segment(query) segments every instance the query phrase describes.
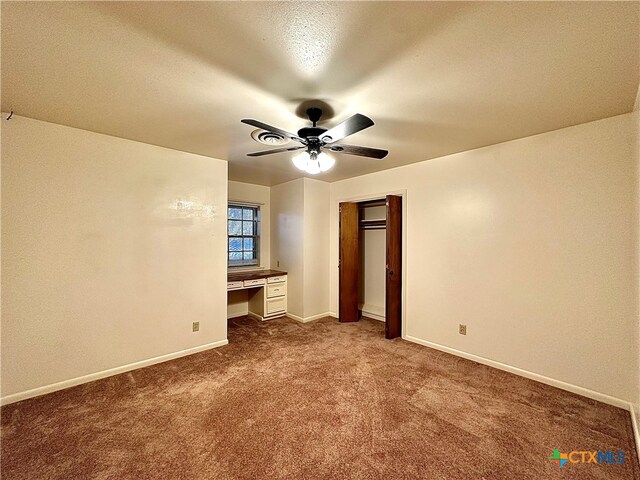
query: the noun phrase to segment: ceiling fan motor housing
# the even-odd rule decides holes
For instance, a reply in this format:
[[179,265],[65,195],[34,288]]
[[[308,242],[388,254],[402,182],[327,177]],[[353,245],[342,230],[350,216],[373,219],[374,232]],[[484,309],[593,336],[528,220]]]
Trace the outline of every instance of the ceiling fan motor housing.
[[328,130],[320,127],[305,127],[298,130],[298,135],[303,138],[304,138],[310,143],[320,143],[319,137]]
[[299,130],[298,133],[299,136],[307,140],[309,146],[316,146],[320,144],[319,136],[327,131],[327,129],[319,127],[316,125],[322,115],[322,111],[320,108],[312,107],[306,110],[307,115],[309,119],[313,125],[312,127],[305,127]]

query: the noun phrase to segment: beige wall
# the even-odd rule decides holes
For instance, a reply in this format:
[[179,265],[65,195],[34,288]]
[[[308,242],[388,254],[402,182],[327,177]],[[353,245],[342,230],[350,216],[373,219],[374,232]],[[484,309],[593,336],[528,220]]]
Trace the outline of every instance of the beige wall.
[[[266,186],[250,184],[241,182],[228,181],[228,193],[229,203],[233,201],[251,203],[260,205],[260,268],[270,269],[270,245],[271,241],[270,228],[271,215],[270,210],[270,188]],[[227,314],[228,318],[246,315],[248,311],[248,291],[246,290],[228,292],[227,307]],[[246,267],[243,269],[254,269],[257,267]]]
[[330,188],[328,183],[304,177],[304,286],[304,318],[309,319],[329,312],[329,210]]
[[[332,311],[337,311],[337,275],[338,201],[406,189],[406,228],[405,335],[420,341],[442,346],[630,402],[637,396],[637,285],[633,260],[636,256],[634,203],[637,189],[632,145],[634,128],[631,115],[624,115],[364,176],[331,184],[331,228],[330,277]],[[468,336],[458,335],[458,323],[468,324]]]
[[288,272],[288,314],[299,320],[308,320],[316,316],[326,314],[329,310],[329,183],[307,178],[302,178],[271,187],[272,239],[271,263],[273,268],[278,268]]
[[[226,342],[226,245],[227,162],[25,118],[14,115],[10,122],[2,121],[2,393],[3,397],[173,353]],[[193,321],[200,322],[200,332],[192,333]]]
[[304,231],[304,178],[295,180],[271,187],[271,264],[273,268],[283,270],[288,273],[287,293],[288,312],[303,319],[304,289],[304,251],[303,247]]

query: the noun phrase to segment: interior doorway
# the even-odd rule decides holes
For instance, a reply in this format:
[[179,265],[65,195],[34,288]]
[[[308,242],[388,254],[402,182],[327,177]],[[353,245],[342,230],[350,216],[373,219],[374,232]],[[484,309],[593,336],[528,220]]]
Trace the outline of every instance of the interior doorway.
[[[339,204],[339,322],[355,322],[361,318],[360,299],[362,277],[361,272],[361,264],[363,243],[362,238],[363,232],[370,230],[385,230],[385,286],[384,301],[385,337],[389,339],[401,336],[402,312],[402,197],[397,195],[388,195],[384,198],[359,202],[344,202]],[[384,206],[384,218],[368,218],[366,210]]]

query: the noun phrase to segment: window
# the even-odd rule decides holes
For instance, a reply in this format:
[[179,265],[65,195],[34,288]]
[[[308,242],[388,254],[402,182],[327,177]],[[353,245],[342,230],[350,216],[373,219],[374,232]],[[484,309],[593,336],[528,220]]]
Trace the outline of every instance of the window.
[[228,266],[236,266],[259,265],[259,207],[229,204],[228,209]]

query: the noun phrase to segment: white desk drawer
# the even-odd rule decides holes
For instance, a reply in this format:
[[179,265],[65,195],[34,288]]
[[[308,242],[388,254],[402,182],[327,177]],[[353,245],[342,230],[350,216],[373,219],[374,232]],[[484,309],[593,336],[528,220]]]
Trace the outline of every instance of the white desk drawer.
[[241,281],[235,281],[231,282],[227,282],[227,288],[228,290],[239,289],[243,288],[243,282]]
[[266,315],[270,315],[275,313],[282,312],[286,311],[286,297],[279,297],[275,298],[266,300]]
[[267,298],[286,296],[286,283],[282,282],[280,283],[272,284],[268,284],[266,288],[267,288]]
[[286,281],[287,277],[286,275],[282,276],[269,277],[267,280],[267,281],[269,284],[273,283],[277,283]]
[[252,280],[244,280],[243,285],[244,283],[244,287],[250,287],[257,286],[261,286],[265,284],[265,279],[256,279]]

